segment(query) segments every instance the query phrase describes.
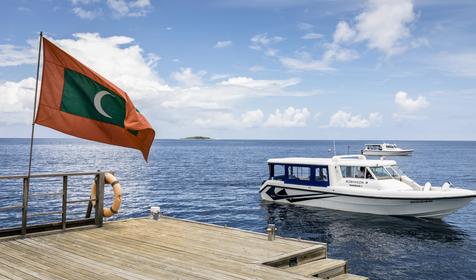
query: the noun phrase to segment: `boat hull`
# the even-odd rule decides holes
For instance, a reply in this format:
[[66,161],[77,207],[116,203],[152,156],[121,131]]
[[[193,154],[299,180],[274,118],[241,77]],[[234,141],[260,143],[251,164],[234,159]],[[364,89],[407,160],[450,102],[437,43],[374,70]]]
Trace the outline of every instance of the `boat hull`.
[[406,150],[388,151],[377,151],[367,150],[363,150],[362,153],[363,155],[372,156],[407,156],[412,154],[413,150]]
[[295,187],[289,187],[285,185],[275,185],[265,182],[262,186],[260,192],[262,200],[313,207],[315,207],[352,212],[375,214],[378,215],[407,216],[423,218],[431,218],[440,219],[448,215],[469,203],[474,197],[469,196],[461,197],[435,198],[421,199],[423,198],[380,198],[352,195],[335,192],[329,192],[306,189]]

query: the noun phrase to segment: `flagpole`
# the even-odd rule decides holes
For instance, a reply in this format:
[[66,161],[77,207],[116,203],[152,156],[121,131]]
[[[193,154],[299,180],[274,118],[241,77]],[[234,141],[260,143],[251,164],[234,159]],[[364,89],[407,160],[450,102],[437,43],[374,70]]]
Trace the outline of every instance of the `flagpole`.
[[42,44],[43,32],[40,32],[39,48],[38,55],[37,64],[36,81],[35,90],[34,103],[33,110],[32,125],[30,142],[29,157],[28,176],[28,180],[30,179],[31,171],[32,160],[33,142],[34,135],[35,123],[36,108],[37,100],[38,88],[39,74],[40,60],[41,48]]

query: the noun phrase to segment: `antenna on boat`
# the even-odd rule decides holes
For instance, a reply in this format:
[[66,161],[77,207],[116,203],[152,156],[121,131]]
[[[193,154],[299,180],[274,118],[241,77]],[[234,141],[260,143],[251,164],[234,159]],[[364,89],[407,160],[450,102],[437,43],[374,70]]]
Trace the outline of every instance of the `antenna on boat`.
[[334,156],[336,156],[336,151],[335,138],[333,141],[333,146]]

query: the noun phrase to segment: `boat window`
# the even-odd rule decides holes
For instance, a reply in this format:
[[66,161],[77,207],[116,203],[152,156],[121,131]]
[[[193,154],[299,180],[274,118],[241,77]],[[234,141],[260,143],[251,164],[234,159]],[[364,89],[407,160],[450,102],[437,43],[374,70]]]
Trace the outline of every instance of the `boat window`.
[[341,166],[341,171],[342,177],[347,178],[359,178],[374,179],[372,175],[366,167],[360,166]]
[[367,149],[370,150],[382,150],[382,149],[381,145],[367,145]]
[[385,167],[386,171],[394,178],[398,178],[397,179],[404,175],[404,174],[401,170],[398,165],[393,165],[391,166],[387,166]]
[[327,182],[328,180],[328,172],[327,167],[316,167],[315,170],[315,181],[323,181]]
[[285,166],[283,165],[274,165],[274,171],[273,178],[271,179],[278,180],[283,180],[285,177]]
[[405,175],[403,171],[402,171],[398,165],[392,165],[391,167],[399,176],[403,176]]
[[381,166],[376,166],[378,167],[370,167],[370,169],[375,176],[378,180],[387,179],[392,179],[392,177],[385,168]]
[[387,143],[386,148],[392,149],[396,148],[396,145],[392,144],[388,144]]
[[292,166],[288,166],[288,179],[296,179],[304,181],[310,181],[311,175],[311,169],[310,167]]

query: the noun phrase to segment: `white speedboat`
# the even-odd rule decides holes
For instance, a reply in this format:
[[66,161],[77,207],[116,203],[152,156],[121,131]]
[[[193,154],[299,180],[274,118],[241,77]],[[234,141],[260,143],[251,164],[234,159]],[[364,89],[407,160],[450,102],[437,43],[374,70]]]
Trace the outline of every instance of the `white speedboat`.
[[428,183],[422,186],[403,174],[394,160],[368,160],[364,155],[336,156],[332,158],[281,158],[268,160],[269,170],[269,179],[264,181],[260,189],[260,195],[263,200],[346,211],[384,215],[407,216],[426,218],[442,218],[467,204],[476,197],[476,191],[454,187],[448,181],[439,187],[435,187]]
[[365,144],[365,148],[360,152],[364,155],[375,156],[403,156],[410,155],[413,151],[413,149],[406,149],[398,148],[396,144],[392,144],[385,143],[381,144]]

